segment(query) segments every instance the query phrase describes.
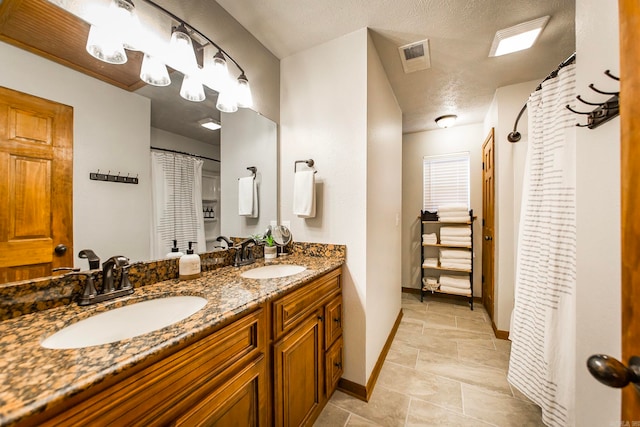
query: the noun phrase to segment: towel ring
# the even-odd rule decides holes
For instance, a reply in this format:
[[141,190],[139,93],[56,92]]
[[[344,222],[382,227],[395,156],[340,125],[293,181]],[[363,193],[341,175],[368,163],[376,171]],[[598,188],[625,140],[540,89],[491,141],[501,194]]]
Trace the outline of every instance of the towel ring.
[[[306,160],[298,160],[294,162],[294,173],[298,172],[297,171],[297,164],[300,163],[305,163],[309,168],[313,168],[313,167],[315,163],[313,159],[310,159]],[[314,174],[318,172],[315,169],[314,168]]]

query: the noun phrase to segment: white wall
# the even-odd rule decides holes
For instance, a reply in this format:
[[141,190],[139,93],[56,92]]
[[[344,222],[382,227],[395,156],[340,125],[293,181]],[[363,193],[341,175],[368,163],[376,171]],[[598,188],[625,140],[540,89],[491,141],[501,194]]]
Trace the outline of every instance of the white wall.
[[482,124],[476,124],[408,134],[403,135],[402,168],[402,201],[403,205],[402,236],[402,287],[420,289],[421,251],[421,224],[419,217],[423,204],[423,157],[427,156],[463,152],[470,152],[471,207],[478,218],[473,224],[474,238],[474,296],[481,296],[481,287],[482,226],[482,145],[486,137]]
[[[401,113],[379,59],[365,28],[283,59],[281,65],[281,148],[280,152],[281,220],[290,220],[294,240],[343,244],[347,245],[347,258],[343,276],[345,365],[343,378],[365,386],[400,309],[400,250],[399,215],[401,211]],[[317,213],[315,218],[303,219],[292,215],[293,168],[295,160],[314,158],[317,175]]]
[[[540,79],[504,87],[498,88],[484,122],[485,136],[491,127],[495,128],[494,172],[495,176],[495,218],[494,241],[495,247],[494,258],[494,322],[498,330],[509,331],[514,299],[517,241],[525,157],[528,138],[527,113],[525,112],[518,124],[518,130],[523,138],[517,143],[508,142],[507,136],[513,129],[515,119],[530,95],[545,76],[541,76]],[[480,210],[483,203],[480,199]]]
[[[361,384],[366,383],[366,321],[365,317],[366,297],[366,202],[367,100],[367,71],[366,28],[283,59],[281,63],[281,116],[280,177],[281,195],[280,212],[282,220],[290,220],[294,241],[347,244],[347,256],[343,280],[345,367],[343,378]],[[302,219],[292,214],[292,196],[294,160],[314,158],[316,171],[317,209],[315,218]]]
[[[103,259],[116,255],[125,255],[133,261],[149,259],[150,175],[149,150],[150,128],[150,101],[146,98],[130,93],[4,43],[0,41],[0,55],[3,65],[0,75],[0,85],[71,106],[74,110],[73,136],[74,140],[73,182],[74,256],[83,248],[91,248]],[[139,185],[113,183],[89,180],[89,173],[99,170],[104,173],[139,176]],[[75,265],[87,269],[86,260],[75,259]]]
[[[576,145],[577,211],[577,285],[576,304],[577,308],[576,353],[576,425],[620,425],[620,391],[600,384],[588,372],[585,366],[586,359],[593,354],[602,353],[612,355],[620,360],[621,348],[621,302],[620,213],[620,133],[618,117],[594,130],[578,129]],[[576,0],[577,92],[585,99],[594,102],[607,100],[607,96],[598,95],[587,87],[591,83],[601,90],[610,91],[619,90],[619,84],[602,73],[609,68],[614,75],[619,75],[618,11],[616,2],[603,2],[599,0]],[[585,118],[576,116],[576,121],[585,122]],[[584,112],[588,109],[578,105]]]
[[402,114],[370,35],[367,38],[368,63],[367,90],[367,219],[367,246],[366,337],[367,341],[366,364],[366,376],[369,377],[390,333],[401,308],[401,223],[402,201]]
[[[228,237],[247,237],[265,232],[271,221],[277,220],[277,186],[278,178],[277,155],[277,125],[267,118],[247,109],[240,109],[234,113],[221,113],[221,156],[224,160],[221,164],[221,198],[223,202],[220,212],[220,225],[222,234]],[[251,172],[246,168],[251,166],[257,167],[256,181],[258,186],[258,199],[259,213],[257,218],[250,218],[238,215],[238,181],[240,177],[250,176]]]

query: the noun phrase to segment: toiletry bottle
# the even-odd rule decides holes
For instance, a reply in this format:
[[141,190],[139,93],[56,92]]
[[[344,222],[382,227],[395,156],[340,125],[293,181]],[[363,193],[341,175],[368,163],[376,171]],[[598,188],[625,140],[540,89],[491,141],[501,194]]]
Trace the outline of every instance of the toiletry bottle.
[[187,253],[180,258],[179,263],[179,280],[187,280],[194,279],[200,277],[201,269],[201,261],[199,255],[195,254],[192,246],[193,242],[188,242],[188,246]]
[[166,254],[166,258],[168,259],[179,258],[183,256],[184,255],[181,251],[180,253],[178,246],[177,248],[177,240],[173,240],[173,247],[172,247],[170,252]]

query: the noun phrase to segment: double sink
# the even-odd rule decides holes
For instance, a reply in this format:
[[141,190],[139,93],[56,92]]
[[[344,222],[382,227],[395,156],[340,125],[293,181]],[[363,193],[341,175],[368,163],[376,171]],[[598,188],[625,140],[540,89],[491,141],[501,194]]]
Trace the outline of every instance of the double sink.
[[[207,299],[197,296],[167,296],[128,305],[97,314],[67,326],[51,335],[41,342],[41,346],[50,349],[74,349],[106,344],[138,336],[164,328],[187,318],[204,308],[207,303]],[[273,279],[291,276],[305,271],[306,267],[298,265],[278,264],[272,264],[248,270],[239,275],[247,279]]]

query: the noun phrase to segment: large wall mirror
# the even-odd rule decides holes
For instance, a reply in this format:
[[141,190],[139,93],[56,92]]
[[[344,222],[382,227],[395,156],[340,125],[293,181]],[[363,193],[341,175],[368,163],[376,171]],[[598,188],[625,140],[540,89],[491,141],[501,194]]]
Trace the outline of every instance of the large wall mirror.
[[[0,55],[5,65],[0,76],[0,86],[73,107],[73,257],[70,263],[85,270],[88,262],[76,256],[81,249],[91,248],[104,260],[113,255],[124,255],[135,261],[149,260],[152,207],[151,174],[151,147],[183,152],[205,157],[203,168],[206,195],[203,207],[215,212],[215,220],[206,220],[205,227],[207,249],[211,250],[216,236],[245,237],[263,232],[271,222],[277,220],[277,124],[249,108],[233,113],[219,113],[215,106],[217,94],[207,88],[207,100],[197,103],[183,100],[178,93],[183,78],[179,72],[171,73],[172,83],[169,87],[144,86],[139,79],[140,54],[134,51],[124,68],[97,62],[85,52],[88,24],[58,6],[84,2],[33,0],[2,0],[0,4]],[[252,174],[247,167],[255,167],[258,186],[259,213],[257,217],[238,216],[238,179]],[[90,180],[90,174],[99,172],[138,178],[138,185]],[[197,123],[206,117],[220,122],[223,128],[211,132]]]

